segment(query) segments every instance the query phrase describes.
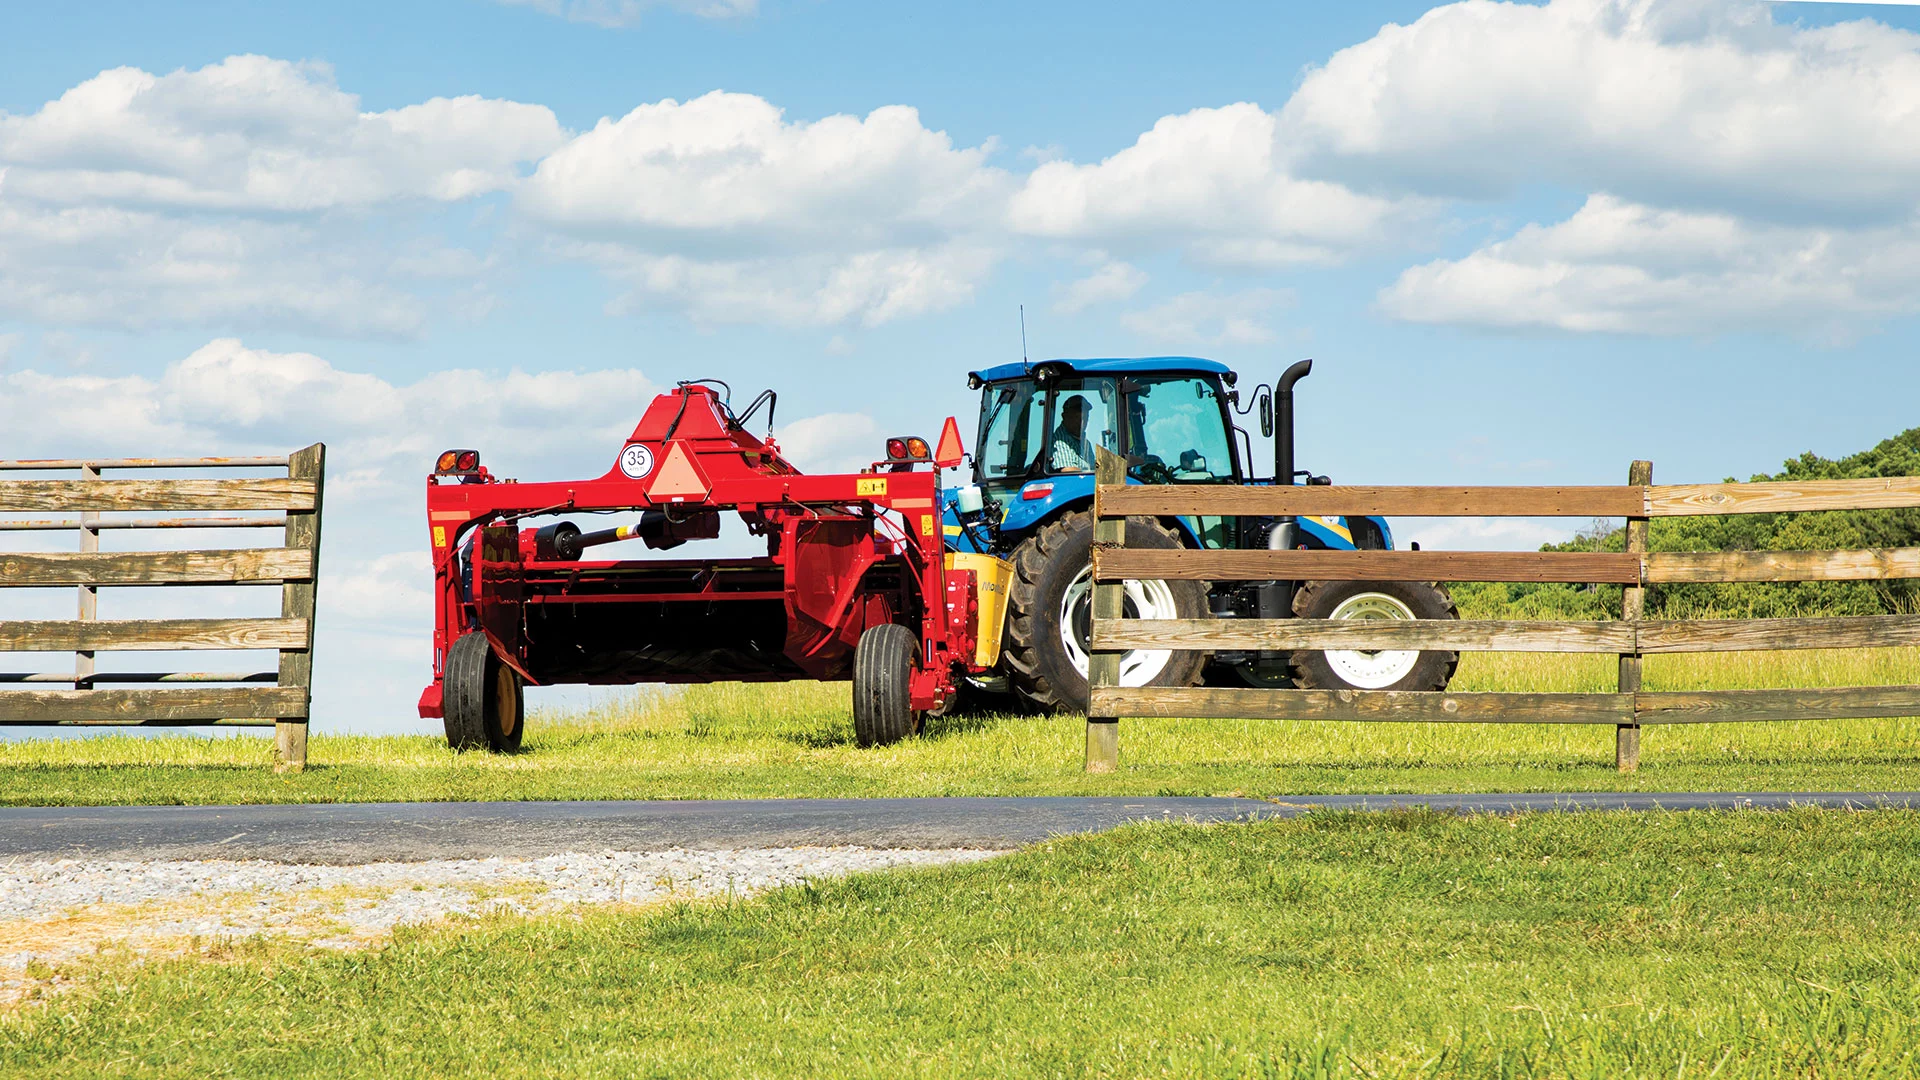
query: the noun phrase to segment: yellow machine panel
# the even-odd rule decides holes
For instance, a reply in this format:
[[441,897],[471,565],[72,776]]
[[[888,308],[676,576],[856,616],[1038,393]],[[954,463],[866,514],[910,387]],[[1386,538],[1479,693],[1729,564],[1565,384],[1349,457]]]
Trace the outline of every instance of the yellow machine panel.
[[975,665],[982,668],[994,667],[999,657],[1006,615],[1008,589],[1013,572],[1013,563],[990,555],[973,553],[947,553],[946,568],[971,571],[977,576],[978,622]]

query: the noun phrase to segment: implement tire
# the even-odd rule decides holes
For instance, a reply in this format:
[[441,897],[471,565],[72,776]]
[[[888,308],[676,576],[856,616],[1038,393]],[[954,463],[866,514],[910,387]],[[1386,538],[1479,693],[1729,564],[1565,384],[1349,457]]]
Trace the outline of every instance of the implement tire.
[[867,628],[860,638],[855,651],[852,680],[854,732],[857,745],[864,747],[890,745],[917,732],[924,716],[911,708],[910,683],[918,651],[917,635],[903,626],[891,623]]
[[[1442,651],[1411,651],[1297,650],[1292,653],[1291,666],[1293,684],[1301,689],[1441,691],[1447,687],[1457,667],[1458,653]],[[1295,616],[1313,619],[1458,619],[1458,612],[1449,594],[1442,586],[1421,582],[1307,582],[1296,592],[1293,604]]]
[[443,722],[448,745],[455,750],[486,749],[499,753],[511,753],[519,751],[524,733],[524,696],[519,675],[497,658],[484,634],[476,631],[463,635],[448,648],[444,670]]
[[[1014,569],[1008,592],[1009,614],[1003,658],[1012,685],[1022,700],[1040,711],[1086,711],[1089,698],[1087,668],[1093,520],[1087,512],[1064,514],[1020,545],[1011,556]],[[1128,582],[1124,613],[1131,618],[1200,619],[1209,618],[1205,584],[1194,581]],[[1122,686],[1195,686],[1208,656],[1205,652],[1135,650],[1122,655]],[[1126,520],[1125,546],[1130,549],[1180,550],[1185,547],[1175,534],[1151,518],[1133,517]]]

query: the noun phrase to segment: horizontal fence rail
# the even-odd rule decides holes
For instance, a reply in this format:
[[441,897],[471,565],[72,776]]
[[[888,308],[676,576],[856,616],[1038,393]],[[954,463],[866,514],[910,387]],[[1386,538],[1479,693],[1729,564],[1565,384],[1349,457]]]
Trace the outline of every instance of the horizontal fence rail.
[[[305,767],[325,446],[317,444],[290,455],[245,457],[0,460],[0,473],[78,471],[77,478],[0,480],[0,532],[75,531],[79,536],[78,552],[0,552],[0,597],[12,589],[71,587],[79,590],[78,618],[71,620],[0,620],[0,653],[72,653],[72,671],[0,672],[0,724],[257,726],[275,728],[276,770]],[[272,585],[281,589],[281,617],[99,619],[97,598],[101,587],[191,586]],[[99,548],[102,531],[236,528],[285,530],[280,547],[102,552]],[[279,662],[273,671],[98,671],[95,656],[103,651],[272,650]],[[286,476],[106,479],[102,470],[213,470],[229,468],[282,468]],[[278,511],[276,516],[214,516],[229,511]],[[100,689],[103,684],[154,684],[143,689]],[[165,515],[135,518],[101,516],[130,512]],[[65,518],[24,517],[44,513],[79,515]],[[50,682],[70,689],[39,689]]]
[[1821,618],[1560,622],[1556,621],[1388,620],[1346,621],[1307,619],[1255,620],[1116,620],[1099,622],[1094,628],[1093,647],[1126,651],[1137,649],[1300,649],[1679,654],[1686,653],[1920,646],[1920,615]]
[[[1808,618],[1652,620],[1642,618],[1648,585],[1920,579],[1920,548],[1813,551],[1649,552],[1647,522],[1655,517],[1920,508],[1920,478],[1655,486],[1649,462],[1635,462],[1628,485],[1616,487],[1438,487],[1127,485],[1124,460],[1100,449],[1097,474],[1087,769],[1098,773],[1117,767],[1119,717],[1138,717],[1614,725],[1618,768],[1637,768],[1641,727],[1666,724],[1920,716],[1920,686],[1651,692],[1641,689],[1641,658],[1653,654],[1920,646],[1920,615]],[[1608,694],[1118,686],[1121,653],[1135,649],[1199,651],[1396,650],[1614,654],[1619,658],[1619,690]],[[1603,621],[1231,619],[1123,619],[1122,582],[1139,580],[1495,582],[1624,585],[1623,618]],[[1123,544],[1128,516],[1320,516],[1326,515],[1599,517],[1627,520],[1625,552],[1504,552],[1128,549]]]
[[1178,550],[1109,548],[1094,551],[1095,580],[1355,580],[1384,581],[1654,584],[1731,582],[1746,583],[1920,578],[1920,548],[1825,551],[1632,552],[1448,552],[1444,551]]
[[1518,516],[1527,517],[1638,518],[1920,507],[1920,476],[1853,480],[1659,486],[1648,485],[1563,487],[1439,487],[1336,485],[1274,486],[1102,484],[1098,497],[1105,513],[1116,515],[1274,516],[1375,515],[1407,517]]

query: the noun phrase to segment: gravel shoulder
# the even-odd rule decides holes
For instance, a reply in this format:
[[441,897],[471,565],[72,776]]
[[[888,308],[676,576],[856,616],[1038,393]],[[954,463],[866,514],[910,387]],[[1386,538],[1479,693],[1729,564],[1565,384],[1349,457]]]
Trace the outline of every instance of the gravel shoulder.
[[977,861],[997,852],[979,849],[881,849],[835,846],[756,849],[570,852],[535,858],[498,857],[338,865],[222,860],[11,860],[0,867],[0,1004],[14,1002],[62,981],[61,967],[100,954],[129,954],[141,958],[207,951],[224,943],[262,935],[297,940],[322,948],[352,948],[378,944],[398,926],[501,913],[537,915],[608,905],[643,907],[679,900],[748,896],[773,888],[852,873]]

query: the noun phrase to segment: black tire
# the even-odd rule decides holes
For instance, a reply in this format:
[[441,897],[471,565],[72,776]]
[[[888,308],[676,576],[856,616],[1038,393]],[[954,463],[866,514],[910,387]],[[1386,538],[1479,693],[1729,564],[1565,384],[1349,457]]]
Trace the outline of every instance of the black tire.
[[497,658],[484,634],[476,631],[463,635],[449,647],[445,663],[443,693],[443,721],[448,745],[455,750],[486,749],[503,754],[519,751],[524,733],[524,695],[519,675]]
[[[1085,666],[1068,653],[1061,631],[1063,601],[1079,576],[1090,568],[1094,521],[1087,512],[1064,514],[1019,546],[1012,555],[1014,570],[1008,593],[1009,614],[1003,660],[1014,689],[1021,699],[1040,711],[1086,710],[1089,693]],[[1164,667],[1145,685],[1186,687],[1197,684],[1208,656],[1206,652],[1173,652]],[[1149,549],[1180,549],[1185,546],[1175,534],[1150,518],[1133,517],[1126,521],[1125,547]],[[1194,581],[1162,582],[1171,594],[1174,618],[1193,619],[1209,618],[1205,584]],[[1082,598],[1072,617],[1079,626],[1076,635],[1083,657],[1086,649],[1085,616],[1089,605]],[[1126,614],[1135,616],[1134,603],[1129,598]]]
[[912,709],[909,684],[919,649],[915,633],[898,624],[883,624],[864,631],[856,647],[852,680],[855,741],[861,748],[893,744],[917,732],[924,716]]
[[[1421,582],[1307,582],[1295,593],[1293,608],[1296,617],[1330,619],[1346,605],[1362,605],[1383,596],[1394,602],[1392,606],[1423,620],[1458,619],[1458,612],[1448,592],[1439,585]],[[1293,684],[1302,689],[1367,689],[1437,691],[1445,689],[1458,666],[1457,652],[1421,651],[1402,676],[1388,683],[1363,685],[1342,674],[1343,664],[1324,651],[1297,650],[1291,654]],[[1364,653],[1357,656],[1374,657],[1380,653]]]

